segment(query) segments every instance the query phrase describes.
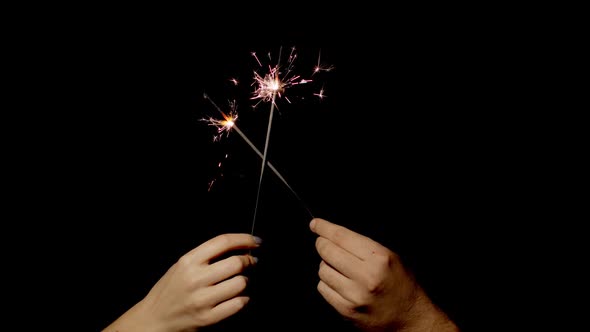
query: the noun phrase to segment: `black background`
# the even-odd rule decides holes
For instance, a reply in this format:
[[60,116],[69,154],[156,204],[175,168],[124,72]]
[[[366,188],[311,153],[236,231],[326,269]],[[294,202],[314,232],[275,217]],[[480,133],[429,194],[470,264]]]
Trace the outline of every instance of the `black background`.
[[[309,77],[321,51],[321,62],[335,69],[315,75],[310,85],[289,87],[276,103],[267,157],[297,193],[299,201],[268,168],[264,172],[254,233],[265,240],[257,255],[261,261],[250,277],[251,304],[242,312],[210,330],[248,325],[259,330],[275,329],[286,324],[291,327],[332,326],[341,331],[348,326],[316,291],[319,258],[314,248],[315,237],[309,230],[310,214],[336,222],[375,239],[399,253],[437,304],[465,329],[486,314],[477,309],[496,289],[486,281],[492,276],[502,279],[492,263],[506,259],[506,244],[512,240],[511,226],[520,221],[531,183],[527,154],[531,154],[531,142],[521,133],[523,116],[512,98],[518,94],[521,42],[517,35],[503,40],[496,27],[480,23],[478,15],[449,19],[434,15],[401,21],[358,13],[368,24],[345,16],[333,22],[311,12],[294,19],[258,15],[236,22],[222,15],[214,24],[204,23],[205,11],[192,20],[129,15],[86,23],[83,15],[52,31],[35,30],[41,41],[36,49],[44,55],[39,84],[48,87],[47,112],[36,122],[47,135],[35,141],[42,170],[36,174],[40,213],[55,222],[49,227],[69,235],[57,255],[70,272],[61,280],[77,294],[71,304],[94,331],[103,328],[147,294],[151,287],[179,257],[212,236],[227,232],[251,232],[261,160],[235,131],[213,143],[214,129],[200,119],[219,115],[203,94],[207,93],[220,107],[235,99],[239,108],[238,126],[262,151],[269,118],[269,102],[252,109],[253,72],[259,69],[250,52],[260,56],[286,54],[293,46],[298,56],[293,72]],[[326,98],[319,100],[311,95],[323,86]],[[228,79],[237,78],[241,83],[235,87]]]

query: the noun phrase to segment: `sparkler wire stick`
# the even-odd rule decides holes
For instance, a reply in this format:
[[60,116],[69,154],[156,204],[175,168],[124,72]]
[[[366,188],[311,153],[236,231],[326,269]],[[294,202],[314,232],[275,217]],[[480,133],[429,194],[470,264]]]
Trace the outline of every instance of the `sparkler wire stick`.
[[[266,164],[273,172],[285,185],[291,192],[301,203],[312,218],[314,217],[310,210],[300,197],[295,191],[288,183],[286,180],[279,172],[270,161],[267,161]],[[260,158],[264,158],[262,153],[251,141],[239,128],[237,124],[233,123],[232,127],[253,150]],[[220,112],[225,119],[228,119],[228,117],[214,101],[206,94],[203,94],[204,98],[209,100],[214,107]]]
[[[298,200],[302,203],[304,207],[312,218],[314,217],[311,211],[295,191],[288,183],[286,180],[270,162],[271,161],[267,161],[266,164],[273,172],[285,185]],[[233,129],[235,129],[238,133],[250,146],[258,155],[259,157],[263,158],[263,155],[245,135],[234,123]]]
[[263,155],[262,160],[261,170],[259,180],[257,193],[254,211],[252,224],[251,233],[253,236],[254,229],[257,213],[262,181],[266,162],[270,135],[274,110],[276,94],[276,90],[272,96],[272,98],[269,118],[265,143]]

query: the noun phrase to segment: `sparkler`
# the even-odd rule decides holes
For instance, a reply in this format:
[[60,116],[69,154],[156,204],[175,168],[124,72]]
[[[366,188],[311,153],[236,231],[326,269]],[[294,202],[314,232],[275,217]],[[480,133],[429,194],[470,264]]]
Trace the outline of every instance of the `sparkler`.
[[[260,99],[260,101],[271,101],[268,123],[260,174],[259,179],[253,218],[251,232],[253,235],[259,203],[260,194],[267,157],[270,136],[274,111],[277,97],[283,97],[286,89],[295,85],[311,82],[311,80],[301,79],[301,76],[293,74],[293,66],[294,62],[297,57],[293,46],[286,62],[286,66],[284,70],[281,66],[282,46],[279,50],[277,64],[273,67],[269,65],[269,71],[263,76],[254,71],[254,84],[258,84],[255,90],[252,99]],[[263,66],[255,53],[251,53],[261,67]],[[290,101],[285,95],[285,99],[290,103]]]
[[[286,90],[291,87],[312,82],[312,79],[305,79],[294,72],[294,63],[297,58],[294,47],[292,47],[284,66],[281,62],[282,48],[281,46],[276,64],[264,66],[255,52],[251,53],[260,68],[266,69],[266,73],[262,74],[255,70],[254,73],[254,80],[252,84],[255,88],[251,100],[258,100],[253,107],[255,108],[262,102],[270,102],[270,109],[263,152],[260,152],[256,147],[244,134],[237,126],[235,122],[237,115],[235,102],[230,104],[231,110],[229,115],[225,114],[205,93],[204,96],[223,116],[223,120],[218,120],[213,118],[203,119],[213,126],[217,127],[217,135],[213,138],[216,141],[233,129],[243,138],[258,155],[262,160],[252,223],[251,234],[253,234],[255,226],[259,203],[264,171],[267,165],[272,170],[301,203],[303,202],[293,189],[268,160],[268,150],[273,119],[274,111],[276,107],[278,111],[277,99],[285,99],[288,103],[292,102],[286,94]],[[320,61],[321,51],[317,63],[311,72],[312,76],[320,72],[326,72],[330,71],[335,67],[323,65]],[[316,93],[312,94],[320,99],[325,99],[324,86]],[[232,77],[229,81],[238,86],[238,80]],[[313,215],[307,207],[303,204],[309,214],[313,219]],[[272,62],[270,51],[268,54],[268,60]]]

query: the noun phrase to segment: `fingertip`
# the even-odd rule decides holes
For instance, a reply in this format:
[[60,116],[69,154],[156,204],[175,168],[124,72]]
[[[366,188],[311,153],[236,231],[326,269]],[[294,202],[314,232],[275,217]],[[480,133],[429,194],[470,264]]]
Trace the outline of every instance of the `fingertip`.
[[315,231],[315,229],[317,221],[316,222],[317,218],[313,218],[310,223],[309,226],[312,231]]
[[260,237],[256,236],[252,236],[255,243],[259,245],[260,244],[262,243],[262,239]]
[[250,297],[248,296],[242,295],[244,296],[240,296],[233,299],[235,300],[231,302],[233,302],[235,306],[234,313],[239,311],[243,309],[250,301]]
[[246,306],[250,301],[250,297],[248,296],[240,296],[241,304],[242,307]]

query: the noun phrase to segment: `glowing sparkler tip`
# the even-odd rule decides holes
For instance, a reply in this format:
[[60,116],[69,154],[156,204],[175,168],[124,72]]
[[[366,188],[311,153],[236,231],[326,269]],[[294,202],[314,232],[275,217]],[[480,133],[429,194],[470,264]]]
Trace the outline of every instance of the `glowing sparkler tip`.
[[235,110],[235,106],[234,102],[229,104],[232,105],[232,110],[229,115],[222,113],[224,118],[222,119],[216,119],[212,117],[200,119],[203,121],[208,122],[208,125],[213,126],[217,128],[217,135],[213,136],[213,141],[216,142],[220,140],[224,133],[228,135],[231,130],[235,125],[238,115]]

